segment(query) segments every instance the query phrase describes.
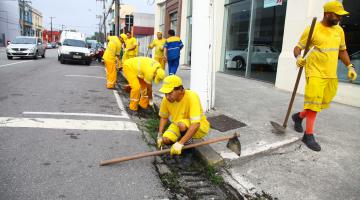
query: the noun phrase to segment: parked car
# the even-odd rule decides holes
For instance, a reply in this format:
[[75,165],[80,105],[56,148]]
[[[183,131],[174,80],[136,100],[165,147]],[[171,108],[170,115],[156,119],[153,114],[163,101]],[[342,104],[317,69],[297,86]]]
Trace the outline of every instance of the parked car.
[[63,64],[67,61],[72,61],[86,63],[84,64],[90,65],[92,60],[91,56],[90,51],[86,46],[86,44],[84,40],[74,39],[64,39],[63,43],[61,45],[58,49],[58,60]]
[[[252,49],[251,63],[254,65],[264,65],[269,66],[272,71],[276,71],[278,60],[278,59],[280,52],[274,48],[270,46],[264,45],[254,45]],[[248,51],[248,48],[241,50],[232,50],[226,51],[225,55],[226,67],[228,68],[245,69],[246,65],[246,59]]]
[[21,58],[28,57],[36,59],[40,56],[45,57],[45,46],[40,38],[36,37],[22,36],[17,36],[6,48],[7,59],[11,59],[14,57],[19,57]]
[[53,48],[51,44],[49,43],[46,44],[46,49],[52,49]]
[[91,55],[93,58],[93,59],[98,61],[99,62],[103,61],[102,60],[102,58],[104,51],[104,49],[101,43],[100,43],[96,40],[87,40],[86,42],[88,47],[90,50]]

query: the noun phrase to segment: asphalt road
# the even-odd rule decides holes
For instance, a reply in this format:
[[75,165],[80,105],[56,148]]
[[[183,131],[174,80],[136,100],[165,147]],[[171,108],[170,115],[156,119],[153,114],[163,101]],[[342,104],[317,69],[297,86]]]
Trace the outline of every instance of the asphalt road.
[[163,187],[152,163],[152,158],[137,160],[109,166],[98,167],[101,160],[130,155],[149,150],[135,124],[128,118],[116,96],[116,92],[105,88],[105,75],[104,68],[99,64],[95,62],[90,66],[78,64],[60,64],[57,60],[55,49],[47,50],[45,59],[41,58],[37,60],[25,59],[6,60],[4,49],[0,49],[0,199],[22,200],[27,199],[131,199],[160,199],[165,198],[169,195]]

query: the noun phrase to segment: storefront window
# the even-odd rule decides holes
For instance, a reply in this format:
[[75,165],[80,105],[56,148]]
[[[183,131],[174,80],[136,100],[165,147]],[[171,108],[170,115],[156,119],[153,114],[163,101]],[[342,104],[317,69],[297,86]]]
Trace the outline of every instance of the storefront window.
[[[350,56],[351,63],[355,66],[357,73],[360,74],[360,69],[359,71],[360,63],[360,10],[357,8],[360,8],[360,1],[356,0],[343,0],[343,4],[345,9],[350,12],[350,15],[343,18],[341,22],[341,25],[345,33],[346,44],[347,46],[347,50]],[[348,70],[344,65],[339,59],[338,66],[338,70],[337,72],[339,81],[346,82],[350,82],[347,78],[347,74]],[[360,84],[360,77],[353,83]]]
[[170,16],[170,29],[175,30],[176,32],[177,26],[177,12],[173,12],[175,13],[171,13]]
[[226,40],[225,48],[224,71],[230,73],[242,75],[249,78],[253,78],[269,82],[275,82],[278,58],[281,51],[285,18],[286,10],[286,0],[284,0],[280,3],[268,4],[268,0],[257,0],[251,1],[247,0],[239,1],[235,3],[230,3],[236,1],[232,0],[227,6],[226,4],[228,16]]

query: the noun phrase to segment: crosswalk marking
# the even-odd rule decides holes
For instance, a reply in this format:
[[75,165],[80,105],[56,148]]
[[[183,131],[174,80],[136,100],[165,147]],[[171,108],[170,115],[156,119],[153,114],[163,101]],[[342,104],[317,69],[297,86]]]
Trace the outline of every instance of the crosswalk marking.
[[32,128],[36,128],[59,129],[63,129],[98,130],[121,131],[125,130],[130,131],[139,131],[136,124],[132,122],[126,121],[111,121],[89,120],[83,120],[61,119],[39,118],[24,118],[4,117],[0,117],[0,127],[13,127]]
[[69,116],[82,116],[97,117],[114,118],[123,118],[128,119],[128,116],[126,115],[114,115],[104,114],[86,113],[73,113],[55,112],[26,112],[26,111],[22,113],[25,115],[52,115]]

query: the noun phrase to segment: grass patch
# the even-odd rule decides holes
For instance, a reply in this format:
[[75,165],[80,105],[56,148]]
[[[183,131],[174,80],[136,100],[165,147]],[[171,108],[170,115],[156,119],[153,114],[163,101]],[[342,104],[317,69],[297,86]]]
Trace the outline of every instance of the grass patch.
[[216,185],[220,185],[224,183],[224,182],[223,178],[219,175],[218,174],[218,170],[214,167],[209,165],[202,169],[202,170],[205,175],[212,183]]
[[181,188],[179,181],[178,182],[179,176],[176,174],[174,173],[168,174],[169,173],[165,174],[160,177],[162,181],[165,185],[166,187],[171,189],[172,191],[176,192],[180,192]]
[[147,130],[147,131],[154,140],[156,140],[159,126],[160,121],[159,118],[151,118],[153,119],[148,119],[145,123],[145,127]]

